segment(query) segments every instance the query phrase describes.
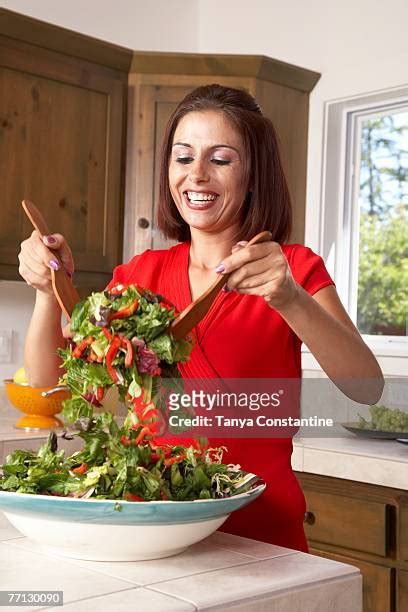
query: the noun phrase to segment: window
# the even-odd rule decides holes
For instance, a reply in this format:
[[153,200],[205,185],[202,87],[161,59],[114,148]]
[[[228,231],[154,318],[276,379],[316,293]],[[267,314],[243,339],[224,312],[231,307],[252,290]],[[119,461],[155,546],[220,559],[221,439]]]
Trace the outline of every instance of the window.
[[328,103],[326,109],[325,162],[321,233],[321,251],[335,280],[339,294],[351,317],[368,343],[377,354],[408,355],[407,327],[408,323],[408,88],[364,97]]

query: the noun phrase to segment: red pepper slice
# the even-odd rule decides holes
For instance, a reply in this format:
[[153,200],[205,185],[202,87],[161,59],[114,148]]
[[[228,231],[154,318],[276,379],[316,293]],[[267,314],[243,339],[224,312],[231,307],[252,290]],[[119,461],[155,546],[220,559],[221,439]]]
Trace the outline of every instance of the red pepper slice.
[[129,492],[124,495],[124,500],[128,501],[141,502],[145,501],[143,498],[137,495],[136,495]]
[[93,336],[89,336],[83,340],[76,346],[72,352],[72,356],[75,358],[80,358],[87,347],[91,345],[94,340]]
[[98,361],[98,357],[96,353],[91,349],[90,353],[88,355],[87,360],[90,362],[96,362]]
[[119,336],[114,336],[110,345],[108,351],[106,355],[106,364],[108,372],[112,379],[114,383],[118,383],[118,376],[112,364],[113,361],[118,351],[121,344],[121,340]]
[[177,462],[179,462],[185,459],[186,458],[186,454],[181,454],[181,455],[170,457],[166,459],[165,459],[164,463],[166,467],[168,467]]
[[133,347],[133,346],[128,338],[124,337],[122,337],[122,346],[126,348],[125,365],[125,367],[129,367],[132,365],[134,352]]
[[162,452],[165,458],[170,457],[172,450],[171,446],[167,444],[158,445],[154,442],[151,439],[148,443],[152,451],[160,451],[161,454]]
[[137,309],[139,304],[139,302],[136,298],[131,304],[126,307],[119,310],[111,314],[109,321],[110,322],[114,320],[119,319],[127,318],[133,314]]
[[145,435],[149,435],[152,433],[150,427],[146,426],[144,426],[134,441],[134,444],[137,445],[147,436]]
[[86,463],[82,463],[81,465],[73,469],[72,468],[72,472],[76,474],[81,475],[85,473],[87,469],[87,465]]
[[104,327],[101,328],[103,333],[109,342],[111,342],[113,338],[113,335],[108,328]]
[[104,397],[105,391],[104,387],[98,386],[96,389],[96,398],[99,402],[102,401],[103,397]]

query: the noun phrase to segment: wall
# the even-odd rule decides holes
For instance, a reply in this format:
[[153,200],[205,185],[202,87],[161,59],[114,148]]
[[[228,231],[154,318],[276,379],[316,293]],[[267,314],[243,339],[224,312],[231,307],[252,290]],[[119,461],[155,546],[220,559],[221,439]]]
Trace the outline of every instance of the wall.
[[[141,0],[117,0],[113,3],[106,0],[72,0],[68,5],[51,0],[0,0],[0,6],[119,44],[141,50],[154,50],[217,53],[262,54],[321,72],[322,77],[311,96],[310,107],[308,186],[307,196],[306,243],[319,251],[319,220],[324,112],[325,101],[403,85],[407,80],[408,53],[404,28],[408,20],[408,3],[404,0],[391,0],[380,8],[369,0],[343,0],[342,4],[321,0],[299,1],[255,0],[251,3],[241,0],[191,0],[187,3],[180,0],[156,0],[148,3]],[[31,290],[26,291],[6,283],[0,283],[0,328],[10,324],[18,331],[20,347],[30,302]],[[22,362],[18,346],[16,350],[16,364]],[[5,368],[0,364],[0,381],[4,374]]]
[[197,14],[198,8],[196,0],[185,1],[181,0],[125,0],[72,0],[68,2],[60,2],[53,0],[0,0],[0,7],[20,13],[91,36],[123,46],[140,50],[169,51],[189,52],[198,50],[197,35]]
[[23,282],[10,282],[0,281],[0,329],[13,329],[13,343],[10,363],[0,363],[0,387],[1,387],[3,379],[12,377],[16,369],[22,365],[24,338],[34,304],[35,291]]

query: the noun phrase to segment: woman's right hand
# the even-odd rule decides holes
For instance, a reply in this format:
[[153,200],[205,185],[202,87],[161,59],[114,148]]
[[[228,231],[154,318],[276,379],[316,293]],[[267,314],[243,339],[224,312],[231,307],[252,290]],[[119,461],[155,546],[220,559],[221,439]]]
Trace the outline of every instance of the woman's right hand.
[[55,270],[59,269],[59,264],[53,252],[58,250],[58,256],[69,275],[72,276],[74,269],[74,264],[71,251],[64,237],[60,234],[54,234],[41,238],[38,232],[34,230],[29,238],[25,240],[21,243],[21,249],[18,256],[20,264],[19,267],[19,272],[26,283],[39,291],[51,295],[53,292],[51,280],[51,267]]

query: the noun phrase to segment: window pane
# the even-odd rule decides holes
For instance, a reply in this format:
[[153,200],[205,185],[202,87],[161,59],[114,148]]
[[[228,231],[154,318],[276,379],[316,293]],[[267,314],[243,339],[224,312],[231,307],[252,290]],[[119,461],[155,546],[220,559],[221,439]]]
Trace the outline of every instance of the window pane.
[[408,300],[408,111],[364,120],[362,124],[359,206],[360,219],[359,232],[359,256],[357,324],[361,333],[369,334],[407,336]]

